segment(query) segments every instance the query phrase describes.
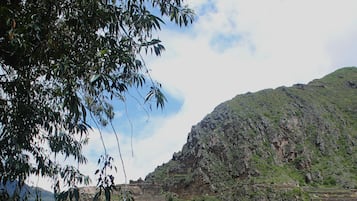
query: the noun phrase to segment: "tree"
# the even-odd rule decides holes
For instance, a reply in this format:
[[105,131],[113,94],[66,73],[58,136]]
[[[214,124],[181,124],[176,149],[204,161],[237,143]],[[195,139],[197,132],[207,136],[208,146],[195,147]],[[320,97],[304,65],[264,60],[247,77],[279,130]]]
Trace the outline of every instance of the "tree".
[[[182,0],[81,0],[5,0],[0,2],[0,161],[0,180],[4,182],[16,180],[21,184],[31,174],[56,178],[57,176],[71,187],[77,182],[84,182],[85,178],[76,167],[58,164],[56,156],[73,157],[79,163],[85,163],[87,159],[82,155],[82,147],[87,142],[89,125],[88,118],[92,118],[104,126],[111,122],[114,116],[112,100],[125,101],[125,93],[131,88],[149,88],[144,101],[149,102],[153,99],[157,107],[164,107],[165,98],[161,91],[161,85],[151,79],[141,55],[143,53],[149,53],[159,56],[164,49],[160,40],[154,36],[164,22],[163,19],[169,19],[181,27],[193,22],[194,16],[193,11],[184,4]],[[160,18],[152,13],[161,13]],[[56,186],[55,193],[60,190]],[[110,156],[105,159],[110,161]]]

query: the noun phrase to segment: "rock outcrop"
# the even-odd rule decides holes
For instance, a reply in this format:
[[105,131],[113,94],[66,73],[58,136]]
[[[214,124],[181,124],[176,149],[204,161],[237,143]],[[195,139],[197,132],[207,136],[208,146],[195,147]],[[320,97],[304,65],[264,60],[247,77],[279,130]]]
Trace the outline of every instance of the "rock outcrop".
[[185,199],[203,195],[215,196],[220,200],[300,200],[310,196],[309,192],[303,189],[332,187],[340,189],[357,189],[357,68],[350,67],[341,69],[320,79],[315,80],[307,84],[297,84],[291,87],[280,87],[276,89],[268,89],[257,92],[240,95],[218,106],[200,122],[194,126],[188,135],[187,142],[180,152],[173,154],[172,160],[160,166],[146,177],[145,182],[153,184],[161,184],[163,191],[172,192]]

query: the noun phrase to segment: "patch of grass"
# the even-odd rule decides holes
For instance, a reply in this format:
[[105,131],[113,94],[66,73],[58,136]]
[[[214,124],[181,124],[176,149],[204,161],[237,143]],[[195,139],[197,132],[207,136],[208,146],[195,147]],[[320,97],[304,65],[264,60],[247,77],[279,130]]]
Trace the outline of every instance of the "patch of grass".
[[207,195],[203,196],[196,197],[190,200],[191,201],[220,201],[216,196],[212,196]]
[[274,163],[274,159],[271,155],[268,159],[263,158],[259,158],[261,157],[255,155],[255,156],[252,157],[252,163],[255,168],[259,170],[260,175],[257,177],[252,178],[251,182],[259,184],[259,183],[266,184],[289,184],[297,183],[300,185],[304,185],[305,181],[303,173],[295,168],[293,164],[286,164],[278,165]]
[[305,201],[311,200],[310,196],[307,192],[302,189],[298,187],[297,187],[295,188],[294,188],[285,192],[284,192],[282,197],[286,197],[288,199],[290,198],[291,200],[296,199],[300,200]]

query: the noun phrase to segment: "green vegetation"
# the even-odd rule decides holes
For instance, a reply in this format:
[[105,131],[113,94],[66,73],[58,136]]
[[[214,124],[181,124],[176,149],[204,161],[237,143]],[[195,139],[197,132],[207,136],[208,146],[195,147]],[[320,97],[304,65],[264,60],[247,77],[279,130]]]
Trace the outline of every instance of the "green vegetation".
[[[220,105],[195,126],[189,135],[189,139],[195,139],[187,142],[179,156],[181,160],[164,164],[161,168],[169,167],[172,176],[177,172],[197,175],[188,186],[196,186],[195,183],[208,183],[206,192],[214,192],[223,200],[252,200],[257,199],[280,200],[308,200],[313,195],[319,197],[323,193],[315,195],[313,191],[317,189],[326,192],[331,188],[336,189],[327,195],[338,198],[341,189],[357,189],[357,154],[356,150],[357,138],[357,67],[350,67],[341,69],[321,79],[313,81],[305,85],[299,84],[289,87],[282,87],[240,95]],[[160,178],[165,186],[167,181],[173,186],[181,181],[167,180],[159,171],[155,172],[147,179]],[[341,196],[349,196],[347,191]],[[354,191],[350,191],[352,197]]]
[[190,199],[182,199],[178,198],[178,196],[176,194],[168,192],[168,193],[165,194],[166,200],[167,201],[220,201],[220,199],[219,199],[215,196],[203,195],[205,196],[196,196]]
[[[184,4],[182,0],[150,0],[146,1],[100,0],[48,0],[44,1],[18,0],[10,1],[0,1],[0,148],[0,182],[17,181],[22,184],[30,174],[53,178],[55,195],[60,199],[73,195],[69,191],[61,192],[63,184],[70,189],[76,188],[78,183],[88,184],[89,178],[77,170],[78,165],[62,163],[58,158],[71,158],[79,164],[84,164],[87,160],[82,154],[82,148],[88,139],[88,130],[93,127],[110,126],[116,135],[112,122],[114,116],[113,101],[125,102],[128,90],[139,87],[147,92],[145,98],[138,98],[149,107],[153,103],[158,107],[163,107],[166,100],[161,90],[161,85],[151,79],[142,54],[150,53],[159,56],[165,48],[156,36],[164,22],[161,18],[170,20],[181,27],[193,22],[194,12]],[[107,175],[107,169],[112,169],[111,159],[102,139],[104,152],[99,164],[101,167],[96,173],[98,177],[98,186],[107,196],[114,183],[113,175]],[[78,190],[74,190],[74,197],[78,199]]]

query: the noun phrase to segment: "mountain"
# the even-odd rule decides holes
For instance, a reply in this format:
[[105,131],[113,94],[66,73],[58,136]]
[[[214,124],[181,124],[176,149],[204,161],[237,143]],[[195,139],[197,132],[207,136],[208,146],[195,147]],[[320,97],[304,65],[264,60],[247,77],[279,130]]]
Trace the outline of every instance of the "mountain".
[[39,187],[28,187],[29,190],[28,201],[35,201],[36,199],[36,195],[42,201],[55,201],[55,200],[53,192],[48,191]]
[[42,201],[55,201],[53,193],[39,187],[36,187],[30,186],[26,184],[21,187],[18,186],[18,181],[14,181],[0,182],[0,199],[1,201],[5,199],[5,200],[12,198],[16,189],[19,191],[20,200],[33,201],[35,201],[37,198]]
[[[128,185],[120,185],[113,193],[114,200],[118,200],[120,194],[125,191],[137,201],[219,201],[256,200],[262,201],[269,200],[316,200],[333,201],[340,200],[357,201],[357,67],[346,67],[338,70],[320,79],[314,80],[307,84],[297,84],[290,87],[280,87],[276,89],[268,89],[253,93],[240,94],[234,98],[219,105],[190,131],[186,142],[181,151],[174,153],[171,160],[158,167],[143,180],[133,181]],[[95,187],[80,188],[80,200],[92,200],[96,191]]]
[[55,200],[53,192],[48,191],[39,187],[28,187],[30,188],[29,192],[30,192],[28,199],[28,201],[35,201],[36,199],[37,194],[40,199],[41,197],[41,201],[55,201]]
[[338,70],[320,79],[314,80],[307,84],[297,84],[290,87],[281,87],[274,89],[268,89],[253,93],[242,94],[218,106],[200,122],[191,129],[186,142],[181,151],[174,153],[170,161],[158,167],[146,177],[144,183],[161,186],[171,200],[187,200],[200,197],[201,200],[348,200],[356,200],[357,172],[357,67],[346,67]]

